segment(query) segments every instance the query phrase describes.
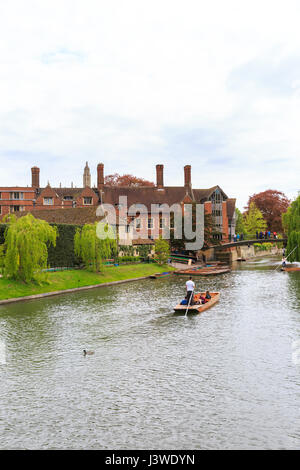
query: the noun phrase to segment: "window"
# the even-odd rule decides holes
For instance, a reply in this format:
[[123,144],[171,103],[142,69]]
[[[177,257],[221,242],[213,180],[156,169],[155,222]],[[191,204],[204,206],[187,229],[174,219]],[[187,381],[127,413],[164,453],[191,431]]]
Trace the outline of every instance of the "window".
[[13,200],[23,200],[24,198],[24,193],[22,192],[14,192],[10,193],[10,199]]
[[84,205],[92,205],[92,197],[84,197],[83,200]]
[[125,233],[130,233],[130,227],[131,226],[127,225],[125,227]]
[[73,200],[73,196],[64,196],[64,200],[67,201],[72,201]]
[[153,218],[149,217],[151,218],[148,218],[148,229],[152,229],[153,227]]
[[10,206],[10,213],[21,212],[25,210],[25,207],[23,206],[13,205],[15,206]]
[[162,229],[166,228],[166,219],[162,218],[160,218],[160,229]]
[[136,221],[136,229],[141,229],[141,219],[137,218]]
[[43,204],[44,205],[53,205],[53,197],[44,197]]
[[0,201],[2,198],[2,193],[0,191]]

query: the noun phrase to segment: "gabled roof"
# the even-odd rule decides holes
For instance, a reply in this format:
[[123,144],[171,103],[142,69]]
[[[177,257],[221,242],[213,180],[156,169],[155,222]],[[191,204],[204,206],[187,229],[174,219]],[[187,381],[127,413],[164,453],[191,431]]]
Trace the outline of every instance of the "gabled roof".
[[197,203],[198,202],[199,203],[209,199],[212,194],[218,189],[221,192],[224,199],[228,199],[228,197],[221,188],[217,185],[210,188],[204,189],[193,189],[194,196]]
[[119,196],[126,196],[128,207],[134,204],[144,204],[150,211],[151,207],[151,204],[166,204],[171,205],[182,202],[186,195],[186,191],[185,187],[165,187],[161,189],[154,187],[142,186],[144,187],[111,187],[105,186],[104,191],[103,202],[107,204],[111,204],[115,206],[119,203]]
[[227,215],[229,220],[233,220],[232,219],[234,215],[236,203],[236,199],[234,198],[230,198],[226,200],[227,208]]

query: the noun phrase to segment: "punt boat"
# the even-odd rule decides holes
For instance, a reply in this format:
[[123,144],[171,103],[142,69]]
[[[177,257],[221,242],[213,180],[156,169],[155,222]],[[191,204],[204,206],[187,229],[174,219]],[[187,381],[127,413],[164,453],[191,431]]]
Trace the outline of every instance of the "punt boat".
[[212,268],[206,267],[208,268],[192,269],[178,270],[174,272],[174,274],[179,275],[200,276],[204,276],[222,274],[230,272],[231,270],[229,266],[226,266],[222,267],[210,267]]
[[[218,292],[210,292],[211,298],[207,303],[198,305],[196,304],[188,306],[179,304],[174,307],[174,311],[178,314],[183,314],[184,316],[187,310],[187,314],[196,314],[201,313],[206,310],[210,308],[218,302],[220,297],[220,293]],[[206,293],[205,292],[203,293],[198,293],[194,294],[194,302],[197,302],[200,298],[201,295],[205,297]]]

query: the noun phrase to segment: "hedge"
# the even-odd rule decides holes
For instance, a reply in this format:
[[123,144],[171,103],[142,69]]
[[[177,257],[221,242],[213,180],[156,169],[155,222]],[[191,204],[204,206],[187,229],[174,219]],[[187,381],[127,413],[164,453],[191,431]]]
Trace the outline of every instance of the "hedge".
[[[49,224],[57,227],[58,231],[58,236],[56,242],[56,247],[50,246],[48,248],[48,263],[50,267],[75,267],[81,265],[81,260],[76,257],[74,251],[74,237],[77,227],[82,227],[78,225],[62,224]],[[4,233],[6,228],[6,224],[0,224],[0,245],[4,243]]]
[[[81,265],[82,261],[74,254],[74,238],[77,227],[83,228],[81,225],[61,224],[52,224],[49,224],[58,228],[58,236],[56,242],[56,247],[50,246],[48,248],[48,263],[51,268],[62,267],[76,267]],[[141,245],[137,247],[137,252],[139,253],[139,257],[133,257],[134,250],[134,246],[120,246],[119,249],[127,254],[119,259],[121,262],[130,261],[138,261],[142,258],[147,258],[151,250],[151,247],[147,245]],[[0,224],[0,245],[5,242],[4,235],[7,224]]]

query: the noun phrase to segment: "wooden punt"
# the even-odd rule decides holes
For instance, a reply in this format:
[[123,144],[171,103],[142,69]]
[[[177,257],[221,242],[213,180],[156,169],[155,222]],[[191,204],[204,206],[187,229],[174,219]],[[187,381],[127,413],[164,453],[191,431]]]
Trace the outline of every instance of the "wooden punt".
[[[187,311],[187,314],[198,314],[210,308],[218,302],[220,297],[220,293],[218,292],[210,292],[211,298],[207,303],[198,305],[190,305],[188,308],[188,312],[187,309],[187,305],[181,305],[179,304],[174,307],[174,311],[178,314],[182,314],[185,315],[186,311]],[[196,301],[200,299],[200,295],[204,296],[206,295],[205,291],[204,293],[200,293],[194,294],[194,301]]]
[[152,279],[154,279],[169,276],[167,275],[172,275],[173,273],[173,271],[167,271],[169,272],[158,273],[148,276]]
[[221,274],[227,273],[231,271],[231,270],[229,266],[227,267],[210,268],[194,269],[178,270],[174,272],[174,274],[179,275],[200,276],[216,275]]
[[296,271],[300,272],[300,267],[285,267],[283,268],[282,266],[281,271],[292,272],[298,272]]

